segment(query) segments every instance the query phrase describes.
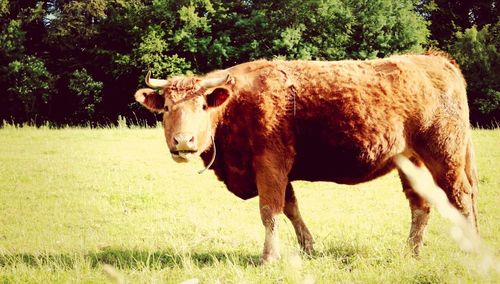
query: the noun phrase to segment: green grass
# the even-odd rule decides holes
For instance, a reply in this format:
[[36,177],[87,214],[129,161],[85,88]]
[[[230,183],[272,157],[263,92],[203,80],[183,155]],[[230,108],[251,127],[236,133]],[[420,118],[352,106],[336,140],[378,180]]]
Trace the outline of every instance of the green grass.
[[[410,223],[410,214],[396,172],[375,181],[355,186],[345,186],[328,183],[294,182],[302,213],[316,241],[314,255],[310,257],[300,254],[291,223],[281,217],[280,233],[283,253],[282,260],[264,267],[257,265],[262,248],[264,234],[258,211],[258,199],[243,201],[229,193],[210,171],[200,175],[196,171],[202,168],[201,162],[190,164],[175,164],[169,156],[161,129],[78,129],[16,128],[8,126],[0,131],[0,246],[0,283],[101,283],[110,280],[103,271],[103,264],[111,264],[119,276],[129,283],[176,283],[196,277],[202,283],[329,283],[333,282],[350,283],[500,283],[500,275],[492,271],[482,272],[478,267],[479,257],[459,251],[449,234],[450,224],[433,211],[423,253],[418,260],[406,255],[405,243]],[[499,258],[500,251],[500,166],[500,130],[475,130],[474,136],[480,179],[479,211],[481,236]]]

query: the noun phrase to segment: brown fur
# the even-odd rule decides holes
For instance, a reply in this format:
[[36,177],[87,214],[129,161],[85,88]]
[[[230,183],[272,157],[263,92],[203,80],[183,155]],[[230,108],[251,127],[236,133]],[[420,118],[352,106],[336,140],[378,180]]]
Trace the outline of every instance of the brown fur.
[[[417,165],[428,168],[439,186],[445,190],[451,202],[475,224],[477,212],[474,205],[477,192],[477,181],[473,153],[464,78],[455,63],[441,53],[431,52],[425,55],[394,56],[389,58],[361,61],[254,61],[211,73],[203,77],[173,77],[164,91],[165,102],[175,109],[164,117],[166,140],[172,150],[172,136],[182,128],[186,120],[180,120],[182,109],[189,109],[197,126],[189,130],[199,142],[197,147],[206,165],[211,158],[213,148],[208,137],[214,134],[217,154],[212,168],[219,179],[225,182],[229,190],[244,200],[259,195],[262,219],[267,230],[277,214],[286,210],[291,219],[299,215],[295,197],[285,198],[287,188],[293,180],[326,181],[348,184],[355,184],[371,180],[385,174],[394,168],[391,158],[400,153],[412,158]],[[429,211],[428,204],[416,195],[401,175],[404,188],[415,219],[410,234],[410,242],[418,254]],[[218,105],[210,108],[206,117],[193,110],[193,104],[200,104],[214,89],[195,89],[196,85],[204,79],[229,75],[233,78],[230,83],[216,87],[229,95]],[[303,248],[309,252],[312,248],[312,239],[301,219],[295,223],[298,238]],[[268,238],[267,232],[263,258],[264,262],[278,256],[274,247],[267,247]],[[288,199],[295,205],[287,207]]]

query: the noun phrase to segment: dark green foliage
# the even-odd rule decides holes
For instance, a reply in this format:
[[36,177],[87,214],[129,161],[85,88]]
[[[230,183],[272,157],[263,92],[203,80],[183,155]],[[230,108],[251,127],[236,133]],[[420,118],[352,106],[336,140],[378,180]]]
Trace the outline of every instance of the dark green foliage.
[[500,81],[498,76],[500,75],[500,20],[493,26],[487,25],[478,30],[475,26],[462,32],[457,32],[455,35],[456,39],[450,47],[450,51],[460,65],[465,75],[468,85],[468,91],[469,101],[472,107],[471,115],[475,121],[486,124],[496,119],[500,118]]
[[494,24],[500,15],[498,0],[464,0],[460,1],[444,0],[420,0],[422,11],[430,21],[430,29],[432,34],[432,38],[437,42],[440,47],[446,49],[452,42],[456,31],[462,31],[475,25],[481,27],[487,24]]
[[18,54],[22,53],[24,50],[25,32],[21,29],[21,20],[10,20],[4,25],[0,35],[0,50],[2,59],[12,58],[16,58]]
[[10,82],[14,82],[7,89],[7,95],[11,104],[22,106],[22,109],[14,109],[16,114],[27,119],[35,119],[37,115],[40,115],[44,113],[43,109],[47,104],[49,100],[53,81],[53,77],[47,70],[42,60],[34,56],[24,56],[18,60],[11,61],[8,66],[8,70],[7,77]]
[[[9,19],[5,18],[0,22],[3,22],[2,31],[0,35],[0,87],[1,94],[0,99],[0,119],[8,119],[14,122],[31,121],[36,123],[41,122],[47,119],[46,115],[50,98],[53,93],[53,85],[55,78],[47,69],[43,60],[35,55],[30,55],[26,54],[27,32],[23,31],[22,26],[22,21],[18,19]],[[5,7],[3,3],[0,7]]]
[[[430,0],[330,0],[316,1],[288,0],[284,1],[160,0],[48,0],[12,1],[0,0],[0,93],[0,119],[28,122],[49,120],[57,124],[115,124],[119,115],[134,123],[145,119],[154,124],[157,117],[138,107],[133,101],[133,92],[143,85],[144,74],[149,70],[156,76],[165,78],[174,74],[201,73],[261,58],[307,59],[320,60],[360,59],[387,56],[394,53],[419,52],[428,42],[429,33],[427,20],[436,19],[446,1]],[[487,86],[478,88],[487,92],[474,97],[473,109],[492,116],[491,98],[497,98],[496,89]],[[493,1],[471,1],[478,16],[475,21],[488,21],[488,14],[483,6]],[[453,15],[462,13],[457,3]],[[439,19],[449,22],[451,18]],[[440,36],[437,30],[433,37]]]
[[75,121],[79,119],[83,122],[96,120],[97,116],[97,108],[102,100],[101,94],[103,87],[103,82],[95,81],[85,68],[73,72],[70,78],[68,86],[69,90],[75,95],[78,103],[74,113],[75,117]]

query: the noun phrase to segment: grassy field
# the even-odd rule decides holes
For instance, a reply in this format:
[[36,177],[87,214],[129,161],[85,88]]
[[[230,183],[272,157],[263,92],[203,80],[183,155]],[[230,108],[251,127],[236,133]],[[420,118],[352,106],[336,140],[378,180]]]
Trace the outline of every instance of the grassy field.
[[[434,211],[432,215],[424,249],[420,259],[406,256],[405,243],[410,223],[410,212],[395,172],[375,181],[357,186],[343,186],[330,183],[294,182],[304,219],[315,238],[316,253],[310,257],[301,254],[290,222],[281,217],[280,235],[283,253],[282,260],[264,267],[257,265],[261,251],[264,234],[258,211],[258,199],[243,201],[229,193],[210,171],[200,175],[195,172],[202,168],[201,162],[192,164],[175,164],[169,156],[161,129],[63,129],[59,130],[6,127],[0,131],[0,283],[100,283],[115,280],[131,283],[176,283],[196,278],[201,283],[452,283],[500,283],[500,273],[481,270],[478,256],[461,252],[450,236],[450,224]],[[481,235],[498,259],[500,255],[500,130],[475,130],[474,135],[480,178],[479,212]]]

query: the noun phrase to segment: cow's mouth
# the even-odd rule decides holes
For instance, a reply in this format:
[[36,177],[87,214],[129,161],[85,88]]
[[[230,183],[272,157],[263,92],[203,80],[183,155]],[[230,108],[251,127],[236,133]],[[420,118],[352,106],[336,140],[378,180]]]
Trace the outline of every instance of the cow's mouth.
[[175,150],[173,151],[169,151],[173,154],[172,155],[182,156],[180,155],[193,154],[194,154],[198,152],[197,150]]
[[172,150],[171,152],[170,150],[173,159],[177,162],[186,162],[195,156],[198,151],[199,150]]

